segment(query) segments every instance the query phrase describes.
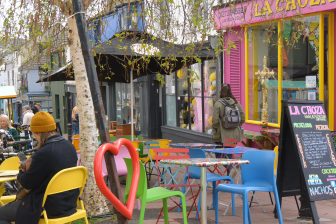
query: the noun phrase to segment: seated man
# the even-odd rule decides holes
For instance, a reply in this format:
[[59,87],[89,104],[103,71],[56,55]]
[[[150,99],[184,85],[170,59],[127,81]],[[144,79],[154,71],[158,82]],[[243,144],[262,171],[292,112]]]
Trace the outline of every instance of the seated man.
[[[56,124],[53,117],[48,112],[38,112],[33,116],[30,127],[34,137],[38,143],[38,151],[20,167],[20,171],[18,175],[17,179],[24,189],[23,194],[18,194],[15,201],[0,208],[0,224],[14,222],[17,224],[37,224],[40,218],[42,210],[42,201],[47,186],[52,177],[58,172],[63,169],[76,166],[77,160],[77,156],[74,148],[70,142],[66,140],[56,132]],[[76,201],[80,190],[75,189],[67,192],[61,193],[48,197],[44,207],[49,217],[52,218],[66,216],[75,213],[76,209]]]

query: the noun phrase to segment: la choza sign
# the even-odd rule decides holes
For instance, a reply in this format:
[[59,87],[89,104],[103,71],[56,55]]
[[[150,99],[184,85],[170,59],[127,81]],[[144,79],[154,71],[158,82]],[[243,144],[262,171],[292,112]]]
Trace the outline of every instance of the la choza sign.
[[254,0],[241,3],[233,3],[225,7],[221,8],[219,7],[214,9],[214,14],[215,26],[217,30],[249,24],[282,18],[290,17],[292,16],[318,12],[334,9],[336,8],[336,0]]

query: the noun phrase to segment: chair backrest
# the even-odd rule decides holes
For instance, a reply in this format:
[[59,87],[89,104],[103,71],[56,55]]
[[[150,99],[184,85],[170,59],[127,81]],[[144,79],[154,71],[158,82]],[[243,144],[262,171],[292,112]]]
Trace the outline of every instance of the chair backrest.
[[[117,133],[115,134],[118,136],[127,135],[131,135],[131,124],[117,124],[116,129]],[[133,125],[133,130],[135,130],[134,126],[135,127],[134,125]]]
[[143,152],[141,153],[146,154],[148,154],[151,159],[154,155],[152,149],[155,148],[160,148],[160,146],[159,141],[153,140],[147,140],[149,141],[145,141],[143,145]]
[[[123,176],[127,174],[127,169],[126,165],[124,161],[124,158],[130,158],[130,155],[128,150],[126,146],[121,146],[121,147],[118,154],[114,156],[115,161],[117,170],[117,174],[120,176]],[[107,176],[108,174],[105,161],[104,159],[102,162],[102,168],[103,176]]]
[[[205,151],[199,148],[194,148],[189,150],[189,154],[190,158],[206,158],[206,156]],[[200,167],[194,166],[189,166],[188,169],[188,173],[196,175],[200,175],[201,170]]]
[[189,150],[189,154],[190,158],[206,158],[206,155],[204,150],[200,149],[192,148],[194,149],[191,149]]
[[171,140],[169,139],[158,139],[159,144],[160,148],[170,148],[170,145],[169,147]]
[[19,170],[20,162],[19,157],[17,156],[12,156],[14,157],[10,157],[4,160],[0,165],[0,170]]
[[250,184],[252,185],[256,183],[261,183],[265,184],[267,183],[271,185],[275,184],[274,169],[274,152],[269,150],[250,150],[252,151],[248,151],[243,154],[242,159],[248,160],[251,162],[248,164],[243,164],[241,170],[242,168],[242,183],[245,184]]
[[80,195],[82,194],[87,178],[88,174],[87,173],[87,169],[83,166],[75,166],[77,167],[73,167],[65,169],[64,169],[55,174],[51,180],[49,182],[47,187],[43,198],[42,207],[43,207],[45,203],[48,196],[51,195],[71,190],[75,189],[79,189],[80,191]]
[[176,177],[181,170],[181,169],[185,169],[187,167],[181,167],[174,169],[169,169],[171,166],[167,164],[160,164],[160,161],[166,159],[178,160],[183,159],[189,159],[189,149],[185,148],[153,148],[152,150],[153,154],[152,159],[155,163],[156,170],[158,171],[158,176],[157,174],[158,180],[157,185],[165,186],[169,185],[174,186],[178,185]]
[[[144,167],[141,161],[139,161],[140,167],[140,172],[138,186],[137,192],[136,194],[136,198],[140,198],[145,195],[147,194],[147,183],[146,172]],[[130,188],[131,183],[133,174],[133,169],[132,162],[130,158],[124,158],[127,168],[127,173],[128,173],[126,181],[126,185],[124,195],[125,202],[126,201],[129,194]]]
[[190,158],[189,153],[189,149],[185,148],[154,148],[152,149],[153,153],[153,157],[151,158],[157,162],[158,162],[163,159],[188,159]]
[[116,130],[117,126],[117,121],[110,121],[110,128],[109,126],[110,130]]

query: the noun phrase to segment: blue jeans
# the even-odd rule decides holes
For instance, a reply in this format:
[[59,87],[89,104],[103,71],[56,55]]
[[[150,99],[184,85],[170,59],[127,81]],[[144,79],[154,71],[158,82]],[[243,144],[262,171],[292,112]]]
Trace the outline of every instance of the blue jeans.
[[11,202],[1,207],[0,208],[0,224],[9,224],[14,221],[15,221],[16,217],[16,213],[19,206],[21,202],[20,200],[16,200],[16,201]]
[[72,122],[72,135],[79,134],[79,122]]

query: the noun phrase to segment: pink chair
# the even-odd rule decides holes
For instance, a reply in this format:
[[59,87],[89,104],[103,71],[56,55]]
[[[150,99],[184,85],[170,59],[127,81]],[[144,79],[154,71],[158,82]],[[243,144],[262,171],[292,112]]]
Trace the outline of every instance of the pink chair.
[[[130,158],[129,152],[125,146],[121,146],[120,150],[118,155],[114,157],[115,159],[117,170],[117,172],[119,176],[123,176],[127,175],[127,169],[126,165],[124,161],[124,158]],[[104,177],[108,175],[106,165],[104,159],[102,162],[102,169],[103,175]]]

